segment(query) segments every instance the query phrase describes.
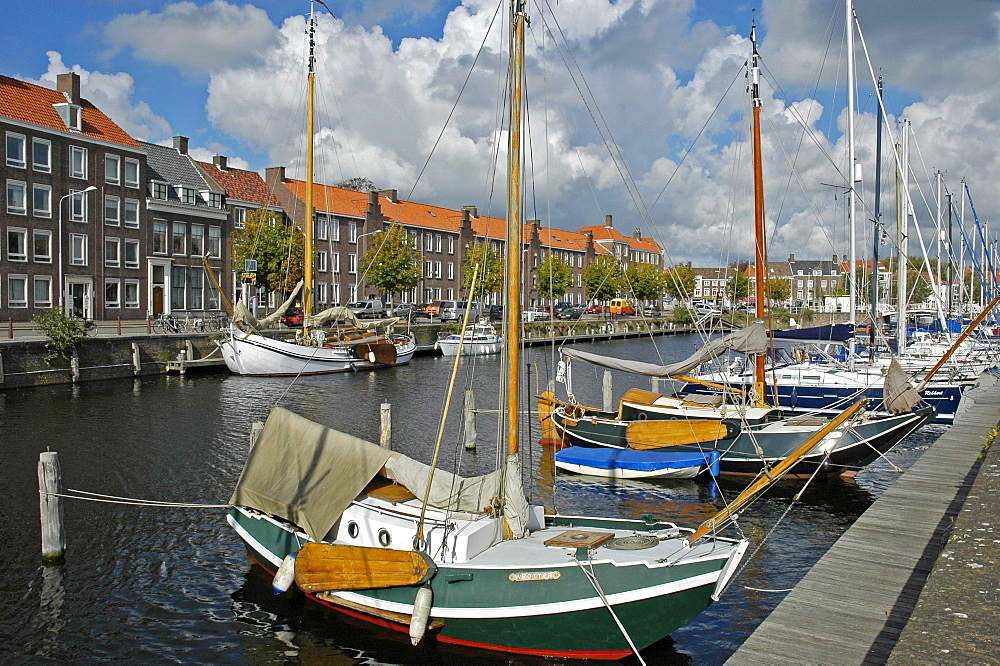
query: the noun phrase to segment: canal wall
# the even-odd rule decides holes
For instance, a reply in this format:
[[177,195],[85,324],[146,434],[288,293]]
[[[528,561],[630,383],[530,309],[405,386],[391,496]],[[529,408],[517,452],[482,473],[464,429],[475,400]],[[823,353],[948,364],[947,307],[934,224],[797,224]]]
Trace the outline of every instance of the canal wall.
[[[115,334],[116,327],[107,324],[99,327],[101,333],[96,337],[84,337],[73,350],[71,358],[57,358],[48,363],[45,359],[49,354],[46,337],[26,328],[14,339],[0,341],[0,390],[160,374],[173,371],[184,372],[193,368],[225,370],[216,341],[221,339],[221,333],[147,334],[138,326],[125,330],[125,334]],[[525,344],[532,345],[585,341],[604,341],[654,335],[690,333],[693,329],[663,320],[645,320],[630,318],[612,321],[596,320],[537,322],[524,325]],[[458,330],[457,324],[430,323],[411,326],[408,331],[423,350],[436,353],[432,345],[439,337]],[[292,331],[286,329],[266,333],[273,336],[288,336]]]
[[992,445],[1000,419],[1000,378],[987,372],[965,394],[954,424],[849,528],[729,659],[726,664],[823,664],[996,663],[997,609],[1000,605],[1000,543],[994,526],[1000,507],[1000,445]]

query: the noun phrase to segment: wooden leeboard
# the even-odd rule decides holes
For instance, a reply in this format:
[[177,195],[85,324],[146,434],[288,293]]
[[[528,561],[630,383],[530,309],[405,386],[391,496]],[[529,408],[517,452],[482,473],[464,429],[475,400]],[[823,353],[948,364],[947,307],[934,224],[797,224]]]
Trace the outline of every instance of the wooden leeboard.
[[424,553],[357,546],[324,544],[311,542],[304,545],[298,553],[295,564],[295,581],[299,588],[307,592],[371,589],[421,584],[437,570],[434,564]]
[[397,351],[395,345],[388,343],[364,343],[356,346],[355,350],[358,356],[370,360],[370,354],[373,354],[375,362],[388,365],[394,365],[397,359]]
[[626,439],[629,446],[637,450],[649,450],[673,446],[716,441],[728,437],[729,427],[722,421],[713,419],[697,420],[679,419],[669,420],[648,420],[634,421],[626,427]]

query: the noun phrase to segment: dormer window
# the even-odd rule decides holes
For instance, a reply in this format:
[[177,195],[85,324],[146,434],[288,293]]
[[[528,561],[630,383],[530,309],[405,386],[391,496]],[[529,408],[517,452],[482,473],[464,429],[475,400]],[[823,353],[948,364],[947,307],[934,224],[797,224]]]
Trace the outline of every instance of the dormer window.
[[196,193],[193,188],[179,187],[177,190],[182,203],[192,205],[196,203]]
[[156,182],[151,183],[152,189],[152,195],[154,199],[158,199],[165,200],[168,198],[168,187],[166,183]]
[[82,127],[81,118],[82,118],[81,109],[79,105],[68,103],[53,104],[64,123],[69,130],[81,131]]
[[201,198],[209,207],[218,209],[222,208],[222,194],[208,191],[200,191]]

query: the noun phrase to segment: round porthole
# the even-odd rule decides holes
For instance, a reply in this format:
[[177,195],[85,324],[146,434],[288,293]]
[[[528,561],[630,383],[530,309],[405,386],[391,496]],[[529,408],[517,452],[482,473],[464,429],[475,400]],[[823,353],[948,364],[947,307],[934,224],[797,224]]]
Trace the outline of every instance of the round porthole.
[[352,521],[348,523],[347,530],[349,537],[353,539],[358,537],[359,532],[359,528],[356,522]]
[[387,530],[383,528],[379,530],[378,536],[378,540],[381,546],[385,547],[389,546],[391,542],[391,538]]

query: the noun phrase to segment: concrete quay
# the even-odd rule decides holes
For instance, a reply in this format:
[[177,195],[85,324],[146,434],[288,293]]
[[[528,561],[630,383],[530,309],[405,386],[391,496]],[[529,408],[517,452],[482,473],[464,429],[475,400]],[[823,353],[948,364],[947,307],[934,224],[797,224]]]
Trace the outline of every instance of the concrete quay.
[[1000,538],[996,527],[1000,513],[1000,444],[990,446],[1000,423],[1000,377],[985,373],[974,388],[967,390],[954,424],[842,535],[726,663],[733,664],[895,664],[1000,663],[997,628],[1000,617]]

